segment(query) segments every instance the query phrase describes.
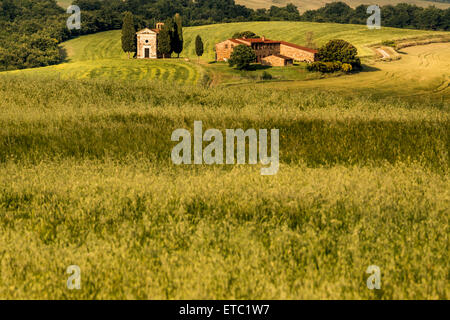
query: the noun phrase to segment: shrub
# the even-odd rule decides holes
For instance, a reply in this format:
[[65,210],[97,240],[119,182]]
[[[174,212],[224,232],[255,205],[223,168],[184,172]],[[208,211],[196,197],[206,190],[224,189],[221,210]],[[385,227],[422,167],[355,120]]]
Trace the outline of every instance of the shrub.
[[392,40],[384,40],[383,42],[382,40],[382,45],[391,47],[395,48],[396,46],[395,42]]
[[317,61],[313,63],[312,63],[307,66],[307,70],[309,71],[327,73],[332,73],[338,71],[342,69],[343,65],[340,61],[334,62],[327,62]]
[[348,73],[352,71],[352,65],[350,64],[344,63],[342,66],[341,70],[344,72]]
[[249,39],[254,38],[258,38],[260,37],[253,32],[251,31],[244,31],[242,32],[237,32],[233,34],[232,38],[245,38]]

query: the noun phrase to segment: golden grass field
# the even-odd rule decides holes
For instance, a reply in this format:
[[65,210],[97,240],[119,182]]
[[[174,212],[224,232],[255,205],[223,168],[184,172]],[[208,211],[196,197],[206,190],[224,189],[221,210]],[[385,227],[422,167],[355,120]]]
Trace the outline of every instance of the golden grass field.
[[[438,43],[401,49],[401,60],[384,62],[365,57],[365,72],[325,79],[263,82],[226,70],[223,64],[208,64],[209,52],[200,64],[175,59],[155,61],[128,60],[119,50],[120,33],[113,31],[81,37],[65,43],[69,61],[58,66],[0,73],[0,299],[449,299],[450,291],[448,279],[450,194],[449,155],[450,136],[449,43]],[[172,148],[171,133],[180,127],[192,131],[194,120],[202,120],[205,128],[280,129],[280,170],[275,176],[260,176],[259,165],[176,166],[169,160]],[[329,37],[349,36],[360,48],[387,38],[416,36],[419,32],[394,30],[364,39],[363,30],[324,24],[316,29],[321,41],[326,41],[326,31],[336,30]],[[187,41],[201,31],[209,42],[232,32],[227,24],[208,36],[207,27],[186,28]],[[81,269],[81,290],[67,290],[67,266],[78,265]],[[366,268],[372,264],[381,268],[381,290],[368,290]],[[286,25],[290,39],[302,39],[304,30],[316,28],[315,24]],[[229,82],[206,86],[203,79],[216,73],[229,74]],[[263,31],[271,29],[265,24],[235,24],[236,29]],[[286,70],[267,69],[276,75],[289,77],[296,72],[305,72],[301,66]],[[191,44],[186,43],[186,55],[190,57]]]
[[[450,289],[447,281],[448,261],[449,166],[448,149],[450,124],[447,105],[433,104],[424,105],[355,95],[334,94],[322,89],[222,88],[210,89],[144,81],[31,79],[14,77],[1,82],[0,171],[0,297],[4,299],[40,298],[61,299],[338,299],[448,299]],[[206,128],[280,128],[281,167],[277,176],[261,177],[258,166],[175,166],[170,162],[171,132],[177,128],[192,129],[193,120],[202,120]],[[373,292],[366,288],[366,267],[375,264],[382,269],[382,290]],[[67,290],[65,269],[72,263],[81,267],[82,289],[78,291]]]

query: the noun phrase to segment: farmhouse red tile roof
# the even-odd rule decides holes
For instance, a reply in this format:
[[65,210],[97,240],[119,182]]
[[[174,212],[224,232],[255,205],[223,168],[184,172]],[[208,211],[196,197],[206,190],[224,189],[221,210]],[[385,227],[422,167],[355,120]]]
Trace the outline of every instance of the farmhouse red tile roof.
[[243,44],[235,39],[228,39],[228,40],[237,44]]
[[313,53],[318,53],[318,51],[313,49],[301,46],[291,43],[284,41],[277,41],[268,39],[256,38],[248,38],[250,39],[244,38],[238,38],[234,39],[227,39],[230,41],[237,44],[250,44],[255,43],[276,44],[280,44],[305,51]]
[[256,38],[238,38],[240,39],[236,39],[236,40],[244,42],[257,43],[280,43],[280,41],[276,41],[268,39]]
[[291,47],[299,49],[313,53],[318,53],[318,51],[316,50],[301,46],[291,43],[283,41],[281,41],[281,44]]

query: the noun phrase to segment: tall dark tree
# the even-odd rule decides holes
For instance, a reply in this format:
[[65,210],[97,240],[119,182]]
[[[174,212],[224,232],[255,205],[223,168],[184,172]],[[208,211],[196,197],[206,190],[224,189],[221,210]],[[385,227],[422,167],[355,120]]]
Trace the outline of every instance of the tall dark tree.
[[169,26],[165,24],[159,33],[158,37],[157,48],[159,54],[163,56],[164,59],[172,53],[171,38]]
[[178,58],[183,50],[183,33],[182,20],[181,15],[177,13],[174,18],[174,22],[173,41],[172,40],[173,47],[173,51],[177,54]]
[[166,28],[169,34],[170,42],[170,50],[169,54],[171,55],[174,51],[175,43],[175,23],[173,18],[169,18],[165,21],[164,28]]
[[195,43],[196,54],[198,57],[198,61],[200,57],[201,56],[202,56],[204,52],[204,45],[202,40],[200,36],[198,35],[197,35]]
[[125,12],[123,21],[121,38],[123,51],[127,53],[128,54],[128,58],[130,58],[130,53],[136,51],[136,41],[135,39],[136,33],[134,25],[134,21],[133,16],[131,12]]

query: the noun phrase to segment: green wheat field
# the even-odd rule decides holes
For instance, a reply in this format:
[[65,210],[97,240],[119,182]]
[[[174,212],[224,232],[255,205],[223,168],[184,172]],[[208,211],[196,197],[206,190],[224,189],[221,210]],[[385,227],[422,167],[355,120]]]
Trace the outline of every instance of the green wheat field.
[[[228,37],[234,29],[262,32],[268,37],[279,38],[285,33],[270,33],[269,22],[186,28],[183,58],[154,61],[129,60],[120,51],[120,32],[115,31],[80,37],[63,44],[69,57],[62,65],[0,74],[0,299],[448,299],[450,295],[449,274],[450,143],[449,90],[450,44],[439,43],[402,49],[402,59],[390,62],[371,61],[369,45],[382,40],[423,36],[431,32],[393,29],[367,35],[361,26],[302,23],[286,23],[287,39],[301,44],[305,30],[314,30],[319,44],[339,36],[357,44],[367,66],[364,72],[332,78],[265,82],[252,79],[227,86],[219,84],[227,76],[221,65],[210,64],[212,42]],[[192,131],[194,120],[202,120],[204,128],[280,129],[280,170],[276,176],[260,176],[260,165],[212,166],[175,166],[171,161],[171,133],[180,127]],[[78,265],[81,270],[81,290],[67,290],[67,266]],[[381,268],[381,290],[368,290],[366,283],[370,264]],[[199,64],[194,56],[192,39],[201,32],[208,49]],[[305,72],[300,66],[285,72]],[[276,67],[267,72],[283,74]]]

